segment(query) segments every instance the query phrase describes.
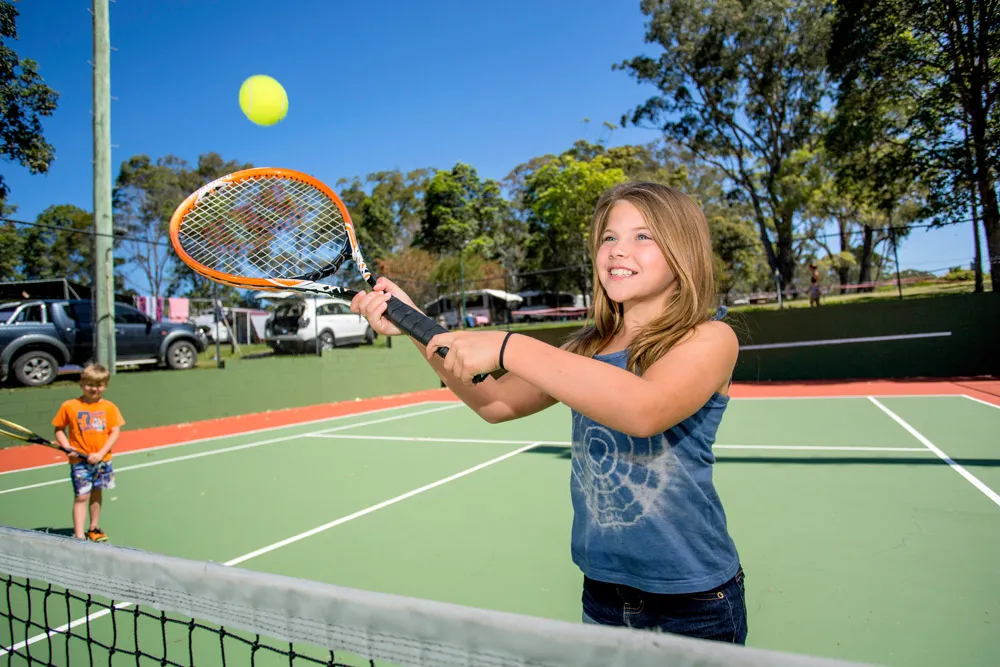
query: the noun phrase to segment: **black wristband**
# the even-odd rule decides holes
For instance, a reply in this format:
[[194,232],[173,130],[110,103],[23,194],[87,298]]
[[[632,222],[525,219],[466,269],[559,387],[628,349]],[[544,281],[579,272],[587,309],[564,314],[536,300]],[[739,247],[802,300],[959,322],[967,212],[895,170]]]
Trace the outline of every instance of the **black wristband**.
[[500,349],[498,360],[500,369],[506,370],[503,363],[504,351],[506,346],[509,339],[514,333],[508,331],[504,339]]

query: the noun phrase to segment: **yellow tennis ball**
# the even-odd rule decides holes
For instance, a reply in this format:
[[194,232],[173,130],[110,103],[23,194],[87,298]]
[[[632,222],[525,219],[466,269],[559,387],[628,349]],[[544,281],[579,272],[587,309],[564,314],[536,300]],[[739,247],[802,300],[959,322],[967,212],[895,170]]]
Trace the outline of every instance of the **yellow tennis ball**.
[[246,79],[241,86],[239,93],[239,102],[242,110],[249,120],[259,125],[266,126],[273,125],[284,118],[288,110],[288,100],[286,92],[279,82],[270,76],[262,75],[255,75]]

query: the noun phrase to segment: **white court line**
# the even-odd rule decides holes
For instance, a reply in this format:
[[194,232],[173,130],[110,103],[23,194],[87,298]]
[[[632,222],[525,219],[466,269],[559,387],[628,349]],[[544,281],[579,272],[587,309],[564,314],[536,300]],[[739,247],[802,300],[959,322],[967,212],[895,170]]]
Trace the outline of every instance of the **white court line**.
[[[116,473],[161,465],[253,448],[273,443],[299,439],[313,434],[298,434],[292,435],[202,452],[117,468],[113,471]],[[331,432],[392,421],[452,409],[463,404],[451,403],[444,406],[373,420],[339,426],[326,430]],[[68,476],[60,479],[0,490],[0,495],[52,485],[64,483],[70,481]]]
[[1000,507],[1000,496],[988,486],[951,458],[944,452],[904,420],[873,397],[869,397],[870,401],[895,421],[926,447],[945,462],[954,470]]
[[[541,444],[539,441],[530,444],[433,482],[317,527],[227,561],[223,566],[233,566],[312,536],[369,514],[427,491],[438,487],[505,460]],[[63,633],[68,630],[111,613],[108,609],[104,609],[27,639],[15,645],[5,648],[0,648],[0,656],[8,652],[13,652],[54,635]],[[129,601],[115,604],[115,610],[132,605]]]
[[754,350],[777,349],[835,345],[905,340],[942,337],[947,337],[953,335],[949,331],[912,334],[903,334],[835,339],[826,339],[766,344],[754,344],[741,346],[739,350]]
[[546,445],[568,446],[572,443],[566,441],[515,440],[499,439],[478,439],[410,436],[391,436],[344,434],[312,433],[308,437],[317,438],[346,439],[380,440],[418,442],[434,442],[479,444]]
[[540,442],[535,442],[454,474],[346,516],[323,525],[226,562],[225,565],[235,565],[255,557],[288,545],[391,505],[437,487],[455,480],[505,460],[541,444]]
[[[452,401],[420,401],[414,403],[367,410],[342,415],[267,427],[189,440],[152,447],[115,453],[115,458],[133,454],[155,452],[176,447],[185,446],[223,439],[257,434],[271,431],[315,424],[399,409],[429,404],[456,403]],[[5,471],[0,471],[0,475],[3,475],[66,465],[65,461],[56,463],[47,464]]]
[[1000,405],[993,404],[984,400],[973,397],[966,394],[962,394],[963,397],[968,399],[996,409],[1000,409]]

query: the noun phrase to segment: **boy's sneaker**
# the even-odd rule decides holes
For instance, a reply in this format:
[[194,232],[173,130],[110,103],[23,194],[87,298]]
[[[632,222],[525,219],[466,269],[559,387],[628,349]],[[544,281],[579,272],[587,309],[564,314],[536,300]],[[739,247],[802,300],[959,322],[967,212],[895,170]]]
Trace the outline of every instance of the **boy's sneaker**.
[[108,539],[106,534],[100,528],[96,527],[88,531],[87,535],[87,539],[91,541],[98,542],[104,542]]

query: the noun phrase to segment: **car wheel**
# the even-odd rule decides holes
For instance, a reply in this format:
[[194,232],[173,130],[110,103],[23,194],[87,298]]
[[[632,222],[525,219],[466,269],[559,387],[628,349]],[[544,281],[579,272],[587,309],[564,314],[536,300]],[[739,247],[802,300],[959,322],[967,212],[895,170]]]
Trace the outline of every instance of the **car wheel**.
[[13,369],[15,376],[20,383],[27,386],[40,386],[52,383],[58,375],[58,362],[50,353],[39,351],[30,351],[17,358],[13,365]]
[[188,341],[179,341],[172,344],[167,351],[166,360],[169,367],[176,370],[183,370],[193,368],[197,361],[197,351],[194,345]]
[[335,346],[335,338],[332,332],[328,331],[323,331],[319,336],[318,341],[321,350],[332,350]]
[[369,345],[373,344],[376,337],[375,333],[371,327],[368,327],[365,333],[365,344]]

